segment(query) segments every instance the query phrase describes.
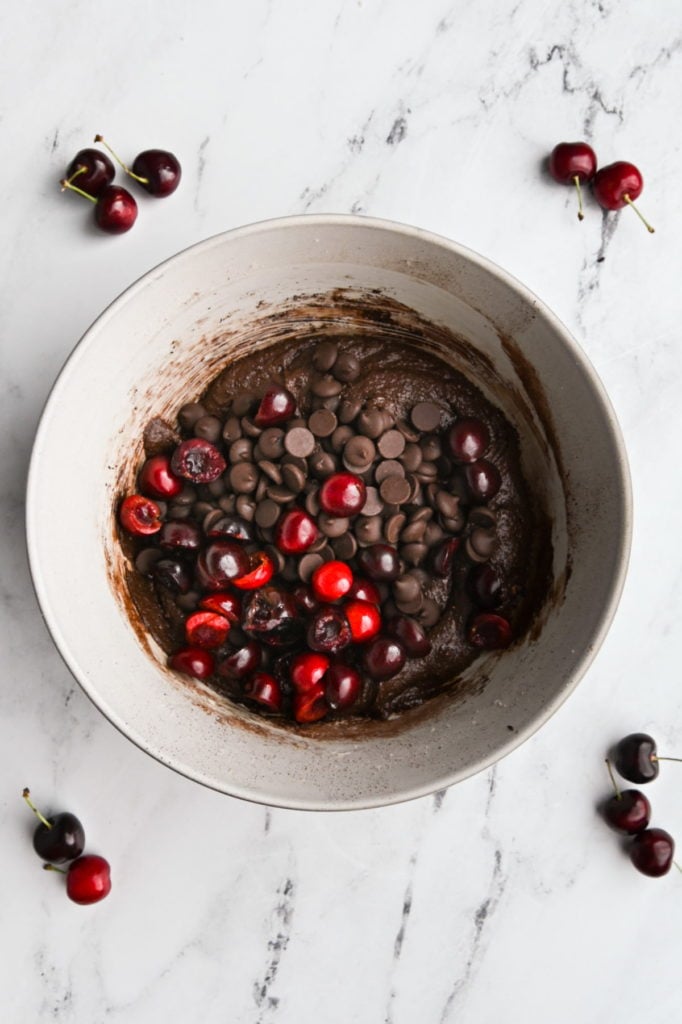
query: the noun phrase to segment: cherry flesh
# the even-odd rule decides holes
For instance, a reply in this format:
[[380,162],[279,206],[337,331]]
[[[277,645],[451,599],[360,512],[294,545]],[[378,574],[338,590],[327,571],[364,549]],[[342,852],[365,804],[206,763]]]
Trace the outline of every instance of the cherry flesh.
[[303,509],[293,508],[280,517],[276,526],[275,543],[278,549],[285,554],[300,554],[307,550],[318,539],[319,531],[314,521]]
[[580,184],[590,180],[594,177],[597,167],[597,159],[594,150],[586,142],[563,142],[554,147],[549,158],[549,172],[556,181],[562,184],[575,185],[578,193],[578,220],[584,220]]
[[161,454],[148,458],[143,465],[138,477],[139,488],[144,494],[153,498],[172,498],[182,490],[184,485],[181,479],[172,472],[169,455]]
[[320,720],[326,716],[329,710],[325,695],[325,690],[321,682],[303,692],[294,693],[293,700],[294,719],[301,724],[311,723]]
[[270,584],[248,593],[243,605],[242,629],[252,639],[260,641],[274,647],[287,646],[297,639],[300,629],[300,620],[296,604],[291,594],[276,586]]
[[137,536],[151,535],[159,532],[162,528],[161,511],[156,502],[140,495],[130,495],[123,499],[119,511],[119,520],[124,529],[131,534]]
[[308,651],[298,655],[292,660],[290,668],[290,676],[292,684],[297,692],[305,692],[316,686],[323,678],[329,667],[329,659],[324,654]]
[[349,566],[343,562],[336,560],[332,560],[324,563],[314,570],[311,581],[314,594],[320,601],[331,602],[338,600],[348,594],[353,582],[353,574]]
[[272,385],[265,393],[254,417],[254,423],[259,427],[270,427],[286,421],[293,416],[296,406],[295,398],[289,390],[279,385]]
[[512,633],[510,623],[502,616],[492,613],[480,613],[473,618],[468,631],[468,640],[475,647],[487,650],[496,650],[508,647],[512,640]]
[[306,636],[308,645],[313,651],[328,653],[335,653],[348,646],[352,640],[351,630],[347,619],[341,610],[332,606],[322,606],[314,615],[308,627]]
[[106,859],[97,855],[85,855],[72,862],[69,867],[66,880],[67,896],[74,902],[81,905],[88,905],[98,902],[107,896],[111,890],[110,865]]
[[402,614],[391,619],[387,626],[387,633],[399,641],[409,656],[413,658],[423,657],[430,653],[432,645],[422,626],[412,618]]
[[634,203],[643,190],[643,179],[640,171],[634,164],[624,161],[619,161],[601,168],[596,174],[592,183],[593,192],[600,205],[606,210],[618,210],[628,205],[632,207],[649,232],[654,233],[654,229],[645,219]]
[[276,678],[267,672],[257,672],[244,684],[243,695],[250,700],[254,701],[271,712],[278,713],[282,707],[282,694],[280,685]]
[[219,478],[226,468],[226,462],[219,450],[207,440],[200,438],[191,438],[180,443],[174,451],[171,458],[171,468],[173,473],[194,483],[207,484]]
[[64,863],[80,856],[85,846],[85,836],[83,826],[76,816],[68,812],[64,812],[46,817],[32,804],[29,788],[24,788],[23,796],[29,806],[39,820],[33,835],[33,848],[41,859],[54,863]]
[[605,820],[614,830],[623,834],[634,835],[646,829],[649,823],[651,814],[651,806],[646,796],[637,790],[631,789],[618,792],[611,796],[602,806],[602,814]]
[[672,836],[665,830],[658,828],[651,828],[640,832],[635,836],[630,846],[630,858],[634,866],[642,873],[651,877],[660,877],[669,871],[673,861],[675,846]]
[[185,633],[187,644],[191,647],[197,647],[211,649],[217,648],[223,645],[227,639],[229,631],[231,627],[228,619],[222,615],[214,612],[201,610],[192,614],[185,620]]
[[239,623],[241,619],[241,601],[237,596],[226,592],[216,592],[203,596],[199,603],[199,607],[203,610],[212,611],[222,615],[233,625]]
[[400,574],[400,561],[397,550],[393,546],[381,543],[377,543],[362,549],[357,556],[357,561],[361,568],[373,581],[394,581]]
[[115,176],[115,169],[114,165],[107,155],[98,150],[91,148],[86,148],[78,152],[67,168],[66,178],[71,184],[75,181],[81,190],[96,198],[106,186],[112,182]]
[[384,680],[395,676],[402,668],[406,660],[404,647],[392,637],[377,637],[365,649],[363,656],[363,665],[368,675],[375,680]]
[[613,750],[613,761],[617,770],[622,777],[631,782],[642,784],[653,780],[659,775],[659,765],[656,744],[653,738],[647,734],[641,733],[634,733],[626,736],[617,743]]
[[328,477],[323,483],[319,491],[319,500],[322,510],[330,515],[342,517],[348,517],[358,514],[365,505],[366,497],[366,487],[364,481],[353,473],[336,473]]
[[471,418],[457,421],[452,425],[448,433],[448,441],[451,453],[457,463],[469,463],[474,462],[484,454],[490,443],[490,437],[488,429],[482,421]]
[[173,654],[169,659],[169,667],[186,675],[202,680],[211,676],[215,669],[215,662],[211,653],[204,649],[193,647],[185,647]]
[[264,551],[259,551],[249,555],[249,570],[244,576],[233,580],[233,585],[241,590],[252,590],[263,586],[271,580],[274,574],[275,568],[273,561]]
[[230,680],[239,680],[247,677],[260,668],[262,661],[262,652],[260,646],[253,641],[248,641],[244,646],[238,649],[220,662],[218,666],[218,675]]

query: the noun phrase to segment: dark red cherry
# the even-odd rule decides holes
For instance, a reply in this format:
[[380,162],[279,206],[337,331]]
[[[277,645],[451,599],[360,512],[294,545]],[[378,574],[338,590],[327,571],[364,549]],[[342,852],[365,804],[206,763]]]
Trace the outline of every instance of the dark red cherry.
[[200,648],[187,647],[178,651],[169,658],[169,666],[175,670],[199,679],[205,679],[213,674],[215,666],[214,658],[208,651]]
[[237,515],[226,514],[210,525],[206,532],[206,536],[211,537],[229,537],[244,542],[252,542],[255,538],[255,534],[253,525]]
[[594,150],[586,142],[564,142],[555,146],[549,158],[549,171],[553,178],[561,184],[575,185],[578,195],[578,219],[583,220],[582,195],[580,185],[594,177],[597,166],[597,159]]
[[350,473],[335,473],[326,478],[320,488],[318,496],[321,509],[332,516],[347,517],[358,514],[364,506],[366,499],[366,487],[364,482],[360,477]]
[[197,579],[200,585],[207,590],[216,591],[222,590],[234,580],[246,574],[250,569],[248,554],[238,542],[229,540],[216,540],[207,546],[199,555],[197,562]]
[[159,532],[162,527],[161,511],[156,502],[140,495],[129,495],[122,501],[119,511],[119,521],[125,530],[135,536],[151,535]]
[[486,459],[480,459],[467,465],[464,469],[465,478],[472,495],[477,501],[486,502],[491,500],[499,491],[501,484],[501,477],[499,471],[495,465]]
[[125,189],[117,185],[109,184],[103,187],[96,198],[70,182],[66,179],[61,179],[62,190],[67,189],[80,195],[95,204],[94,213],[97,226],[106,233],[119,234],[127,232],[133,225],[137,217],[137,205],[132,195]]
[[259,427],[269,427],[284,422],[293,416],[296,406],[296,402],[292,393],[280,385],[273,385],[264,393],[254,417],[254,423]]
[[191,577],[185,564],[178,559],[170,558],[162,558],[153,564],[152,577],[156,583],[173,593],[187,594],[191,585]]
[[433,571],[435,575],[444,578],[448,577],[451,573],[454,562],[454,558],[461,545],[461,537],[450,537],[446,539],[435,549],[432,560]]
[[168,520],[163,525],[159,534],[159,545],[166,550],[196,551],[200,548],[202,540],[201,533],[196,524],[188,520]]
[[630,858],[634,866],[642,873],[651,877],[660,877],[669,871],[673,861],[675,846],[672,836],[665,830],[658,828],[652,828],[639,832],[634,838],[630,846]]
[[138,477],[138,486],[143,493],[154,498],[171,498],[178,494],[183,488],[183,481],[172,472],[169,455],[160,454],[148,458],[143,465]]
[[271,580],[274,574],[275,568],[274,563],[268,554],[263,551],[258,551],[249,555],[249,571],[241,577],[233,581],[233,585],[241,590],[252,590],[263,586]]
[[276,586],[270,584],[250,592],[243,601],[242,628],[251,638],[275,647],[288,645],[295,641],[300,634],[301,622],[296,603],[289,593]]
[[468,640],[473,646],[481,649],[492,650],[502,649],[508,647],[512,640],[512,633],[510,623],[502,616],[492,613],[478,613],[471,621],[468,631]]
[[361,577],[355,576],[347,597],[369,602],[376,605],[381,605],[382,599],[379,590],[375,584],[369,580]]
[[159,149],[149,149],[139,154],[135,159],[132,166],[133,175],[150,195],[161,198],[172,194],[177,188],[180,182],[182,174],[181,166],[175,155],[167,151]]
[[301,724],[312,723],[325,717],[330,709],[326,700],[324,687],[322,683],[318,683],[306,691],[294,693],[292,702],[295,721]]
[[171,469],[178,476],[196,483],[209,483],[219,478],[226,468],[226,461],[218,449],[210,442],[202,438],[191,438],[180,443],[173,452],[171,459]]
[[299,609],[305,614],[309,614],[315,611],[319,608],[320,604],[313,592],[311,587],[306,584],[299,584],[292,590],[292,595]]
[[29,788],[24,788],[23,798],[39,820],[33,835],[33,848],[41,859],[54,863],[62,863],[80,857],[85,845],[85,836],[83,826],[76,816],[68,812],[63,812],[45,817],[31,801]]
[[98,902],[107,896],[111,890],[110,866],[107,860],[101,856],[89,854],[81,857],[71,863],[67,873],[66,886],[67,896],[74,902],[81,905],[88,905]]
[[398,641],[390,637],[378,637],[367,645],[363,654],[363,666],[370,677],[376,680],[384,680],[395,676],[402,668],[406,659],[404,648]]
[[489,610],[499,607],[503,599],[503,581],[496,571],[488,564],[479,564],[473,566],[469,572],[467,579],[467,588],[471,598],[479,607]]
[[319,533],[317,526],[308,513],[298,508],[292,508],[281,516],[277,523],[275,534],[275,544],[280,551],[286,554],[299,554],[305,551],[317,540]]
[[222,615],[233,625],[241,621],[241,599],[235,595],[228,592],[215,592],[202,597],[199,603],[199,607],[203,610],[212,611]]
[[311,581],[314,594],[321,602],[333,602],[347,595],[352,585],[353,579],[352,571],[346,563],[336,560],[330,560],[317,567],[313,572]]
[[279,682],[273,675],[265,672],[256,672],[245,683],[243,689],[243,695],[248,699],[257,703],[261,706],[274,713],[280,712],[282,707],[282,694]]
[[352,599],[343,605],[343,610],[350,627],[353,643],[363,643],[377,635],[381,628],[382,620],[378,606],[370,602],[356,599]]
[[217,670],[219,676],[231,680],[242,680],[260,668],[262,661],[262,652],[260,647],[255,641],[249,641],[244,645],[219,662]]
[[362,682],[359,672],[354,668],[341,662],[337,662],[330,666],[324,680],[326,701],[332,710],[343,711],[355,704],[361,692]]
[[75,183],[78,187],[91,196],[96,198],[105,187],[112,182],[115,176],[115,169],[114,165],[107,155],[98,150],[91,148],[86,148],[78,152],[67,168],[66,179],[71,183]]
[[187,644],[191,647],[197,647],[211,649],[221,647],[227,639],[231,625],[228,619],[222,615],[215,612],[200,610],[189,615],[185,622],[185,633]]
[[308,627],[306,637],[308,645],[313,651],[328,653],[335,653],[347,646],[353,639],[348,621],[341,609],[330,606],[322,606],[314,615]]
[[363,549],[357,554],[357,561],[361,568],[372,580],[383,581],[391,581],[397,579],[400,574],[400,561],[397,550],[391,545],[378,542]]
[[470,463],[480,459],[487,449],[490,443],[490,435],[487,427],[482,421],[472,418],[458,420],[452,424],[448,432],[448,441],[450,450],[455,460],[460,463]]
[[295,656],[291,662],[290,669],[290,676],[291,682],[296,692],[305,692],[320,683],[329,667],[329,660],[327,656],[318,652],[307,651]]
[[387,625],[387,633],[392,637],[398,640],[404,648],[408,656],[414,658],[423,657],[430,653],[432,645],[422,626],[414,619],[405,615],[399,615],[392,618]]
[[654,780],[659,775],[659,765],[656,742],[650,735],[642,733],[634,733],[626,736],[615,745],[612,754],[613,761],[617,770],[621,776],[629,781],[641,784]]
[[616,831],[625,834],[633,835],[646,829],[649,823],[651,814],[651,806],[646,796],[637,790],[631,789],[616,793],[602,804],[602,814],[607,823]]
[[643,179],[639,170],[634,164],[624,161],[619,161],[601,168],[596,174],[592,183],[593,192],[600,205],[607,210],[618,210],[628,205],[632,207],[649,232],[654,234],[654,229],[645,219],[634,203],[643,190]]

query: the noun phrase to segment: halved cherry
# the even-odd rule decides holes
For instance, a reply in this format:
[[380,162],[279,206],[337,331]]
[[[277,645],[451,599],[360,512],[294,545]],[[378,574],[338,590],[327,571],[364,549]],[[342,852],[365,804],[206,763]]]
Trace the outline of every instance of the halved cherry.
[[305,614],[310,614],[316,611],[319,607],[319,603],[313,592],[311,587],[306,584],[302,583],[293,588],[292,595],[299,609]]
[[185,621],[185,633],[188,644],[193,647],[206,648],[218,648],[226,641],[230,628],[230,621],[222,615],[211,611],[198,611],[191,614]]
[[226,468],[226,461],[218,449],[210,442],[202,438],[191,438],[180,443],[174,451],[171,457],[171,469],[177,475],[196,483],[209,483],[219,478]]
[[317,567],[313,572],[311,581],[314,593],[322,601],[330,602],[335,601],[346,595],[352,586],[353,578],[352,570],[346,563],[336,560],[331,560]]
[[344,710],[353,705],[360,694],[362,682],[360,674],[356,669],[341,662],[337,662],[330,667],[325,677],[325,693],[328,704],[332,710]]
[[223,616],[233,625],[241,621],[241,600],[235,595],[225,592],[218,592],[206,595],[199,601],[199,609],[217,613]]
[[282,705],[282,695],[280,685],[276,678],[267,672],[256,672],[245,683],[243,689],[244,696],[273,712],[280,712]]
[[161,530],[162,526],[161,511],[158,505],[151,499],[136,494],[128,496],[122,501],[119,511],[119,521],[126,531],[137,536],[141,536],[154,534]]
[[207,650],[193,647],[187,647],[178,651],[169,658],[169,666],[175,670],[199,679],[204,679],[213,674],[215,665],[214,658]]
[[325,695],[325,691],[322,683],[318,683],[304,692],[294,693],[293,700],[294,719],[301,724],[318,721],[326,716],[329,710]]
[[469,626],[468,635],[469,642],[476,647],[488,650],[502,649],[509,646],[513,638],[510,624],[506,618],[493,613],[480,613],[473,618]]
[[290,678],[296,692],[303,693],[308,691],[320,682],[329,668],[329,659],[323,654],[308,651],[295,656],[291,661],[290,670]]
[[269,555],[263,551],[257,551],[249,556],[250,569],[245,575],[233,580],[233,585],[239,589],[246,590],[251,590],[259,588],[269,582],[274,573],[275,567],[273,562]]
[[314,521],[304,510],[294,507],[282,515],[277,524],[275,536],[275,544],[280,551],[286,554],[299,554],[307,550],[318,539],[319,531]]
[[260,427],[269,427],[285,421],[292,417],[295,411],[296,403],[293,394],[285,388],[278,385],[272,385],[266,392],[261,401],[254,417],[254,423]]
[[373,582],[368,579],[360,577],[355,577],[347,596],[356,599],[377,605],[381,605],[381,596],[377,587]]
[[377,635],[381,627],[381,616],[377,605],[364,600],[354,599],[347,602],[343,607],[344,612],[349,623],[352,637],[354,642],[361,643]]
[[143,465],[138,477],[138,485],[143,493],[156,498],[168,498],[177,495],[184,487],[183,481],[173,473],[170,463],[170,457],[164,454],[160,454],[148,458]]

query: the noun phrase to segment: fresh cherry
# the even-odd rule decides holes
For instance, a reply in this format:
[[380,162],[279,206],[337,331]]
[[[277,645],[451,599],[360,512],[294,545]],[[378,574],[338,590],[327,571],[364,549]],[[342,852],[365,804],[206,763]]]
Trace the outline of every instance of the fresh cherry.
[[281,516],[277,523],[275,534],[275,543],[278,549],[285,554],[299,554],[307,550],[317,539],[319,535],[318,527],[308,513],[298,508],[292,508]]
[[472,567],[467,578],[467,588],[472,599],[479,607],[490,610],[497,608],[503,601],[503,580],[491,566],[486,564],[479,564]]
[[484,454],[490,443],[490,437],[488,429],[482,421],[472,418],[455,421],[448,431],[448,441],[451,453],[457,463],[469,463],[474,462]]
[[120,186],[110,184],[103,187],[96,198],[65,179],[60,182],[63,190],[67,189],[77,193],[95,204],[94,214],[96,223],[101,230],[110,234],[121,234],[130,230],[136,221],[138,209],[134,198],[128,191]]
[[252,542],[255,538],[254,530],[252,524],[237,515],[226,514],[210,525],[206,532],[206,536],[211,537],[228,537],[245,542]]
[[178,651],[169,658],[169,667],[186,675],[202,680],[211,676],[216,668],[213,656],[207,651],[201,648],[187,647]]
[[212,611],[224,616],[233,625],[238,623],[241,619],[241,601],[239,597],[227,592],[215,592],[210,594],[203,596],[199,602],[199,607],[203,610]]
[[651,877],[660,877],[669,871],[673,861],[675,846],[672,836],[665,830],[658,828],[651,828],[640,832],[635,836],[630,846],[630,858],[634,866],[642,873]]
[[629,781],[641,784],[652,781],[659,775],[659,761],[678,761],[682,760],[674,757],[660,757],[657,753],[656,743],[652,737],[643,733],[628,734],[615,745],[612,754],[614,763],[621,776]]
[[106,897],[111,891],[110,865],[106,859],[97,855],[85,855],[72,862],[67,870],[66,887],[68,897],[74,902],[81,905],[88,905],[98,902]]
[[472,496],[479,501],[486,502],[492,499],[500,489],[501,483],[501,476],[496,466],[487,459],[479,459],[471,463],[467,464],[464,470],[464,475]]
[[274,574],[275,567],[273,562],[269,555],[263,551],[257,551],[249,556],[249,571],[241,577],[233,580],[233,585],[239,589],[244,590],[252,590],[263,586],[271,580]]
[[270,427],[286,421],[293,416],[296,406],[295,398],[289,390],[279,385],[273,385],[264,393],[254,417],[254,423],[259,427]]
[[191,578],[187,568],[183,562],[178,559],[170,558],[160,558],[154,565],[152,569],[152,577],[156,583],[173,593],[185,594],[189,591],[191,584]]
[[228,619],[222,615],[214,612],[201,610],[193,613],[185,620],[185,635],[187,643],[190,647],[195,647],[213,649],[222,646],[227,639],[231,625]]
[[30,800],[30,789],[24,788],[22,796],[39,821],[33,835],[33,848],[41,859],[56,863],[62,863],[80,857],[85,845],[85,836],[83,826],[76,816],[68,812],[63,812],[45,817]]
[[377,543],[362,549],[357,556],[358,563],[363,571],[375,581],[391,581],[397,579],[400,574],[400,560],[397,550],[389,544]]
[[191,438],[180,443],[173,452],[171,459],[171,469],[177,476],[182,477],[194,483],[209,483],[219,478],[226,468],[226,461],[218,449],[210,442],[202,438]]
[[360,477],[350,473],[336,473],[329,476],[323,483],[319,491],[319,502],[322,510],[332,516],[347,517],[358,514],[364,506],[366,499],[366,487],[364,482]]
[[406,660],[404,648],[398,641],[390,637],[378,637],[365,648],[363,656],[363,666],[370,677],[376,680],[383,680],[391,678],[401,670]]
[[352,636],[350,626],[346,617],[341,609],[330,606],[322,606],[314,615],[308,627],[306,636],[308,645],[313,651],[335,653],[344,648],[352,641]]
[[66,178],[70,184],[77,180],[78,187],[93,197],[97,197],[104,188],[112,182],[115,176],[115,170],[114,165],[107,155],[93,148],[86,148],[78,152],[67,168]]
[[201,532],[196,524],[188,520],[168,520],[163,525],[159,533],[159,544],[163,549],[171,551],[198,551],[202,544]]
[[313,572],[311,581],[314,594],[320,601],[331,602],[338,600],[348,594],[353,582],[353,576],[352,571],[346,563],[336,560],[331,560],[317,567]]
[[432,647],[431,642],[420,624],[413,618],[403,615],[398,615],[389,620],[387,627],[387,633],[399,641],[409,656],[414,658],[423,657],[430,653]]
[[563,142],[554,147],[549,158],[549,172],[558,183],[569,185],[575,185],[578,195],[578,220],[584,220],[581,187],[581,183],[591,180],[595,174],[597,166],[597,159],[594,150],[586,142]]
[[167,151],[158,149],[145,150],[136,157],[131,170],[126,165],[111,148],[102,136],[98,134],[93,141],[103,144],[109,150],[126,173],[137,181],[153,196],[161,198],[172,194],[177,188],[181,179],[181,166],[175,155]]
[[380,593],[376,585],[370,580],[355,576],[347,597],[369,602],[376,605],[380,605],[382,601]]
[[303,724],[315,722],[325,717],[329,710],[325,695],[325,690],[321,682],[303,692],[295,692],[292,700],[294,717],[297,722]]
[[512,640],[512,633],[510,623],[502,616],[492,613],[479,613],[472,619],[467,634],[469,642],[475,647],[488,650],[496,650],[508,647]]
[[183,488],[183,481],[172,472],[169,455],[160,454],[148,458],[143,465],[138,477],[138,486],[143,493],[153,498],[171,498],[178,494]]
[[353,641],[357,643],[363,643],[377,635],[380,630],[382,621],[378,605],[363,600],[353,599],[344,603],[343,610],[349,624]]
[[610,761],[606,758],[606,765],[615,792],[601,807],[602,815],[606,821],[614,830],[624,834],[633,835],[646,829],[649,823],[651,815],[651,806],[646,796],[637,790],[619,790],[612,771]]
[[300,632],[300,618],[296,604],[291,594],[276,586],[269,584],[256,590],[250,591],[244,600],[242,622],[242,628],[250,637],[275,647],[287,646],[296,640]]
[[608,210],[618,210],[628,205],[632,207],[649,232],[654,233],[654,229],[645,219],[634,203],[643,190],[643,179],[641,173],[634,164],[624,161],[619,161],[601,168],[594,177],[592,186],[595,197],[601,206]]
[[292,595],[298,606],[303,613],[307,615],[315,611],[319,608],[319,602],[315,596],[310,586],[302,583],[293,588]]
[[249,558],[243,547],[237,541],[227,540],[215,540],[201,551],[197,560],[197,579],[204,589],[215,591],[221,591],[229,584],[250,571]]
[[267,672],[256,672],[244,683],[243,694],[248,699],[256,702],[270,711],[276,713],[280,712],[282,707],[282,694],[280,685],[276,678]]
[[449,576],[452,570],[455,555],[459,549],[461,544],[461,537],[451,537],[442,541],[440,545],[435,549],[432,561],[432,565],[434,574],[440,577],[445,578]]
[[230,680],[237,680],[244,679],[260,668],[262,661],[262,652],[260,646],[253,641],[248,641],[244,646],[238,649],[220,662],[217,670],[219,675]]
[[300,693],[305,692],[316,686],[323,678],[329,667],[329,659],[324,654],[308,651],[295,656],[291,662],[290,669],[290,678],[295,691]]
[[329,669],[324,679],[326,700],[331,710],[343,711],[350,707],[356,702],[361,690],[362,682],[360,674],[356,669],[341,662],[335,662]]
[[123,499],[119,511],[119,520],[124,529],[131,534],[137,536],[151,535],[159,532],[162,527],[161,511],[156,502],[140,495],[130,495]]

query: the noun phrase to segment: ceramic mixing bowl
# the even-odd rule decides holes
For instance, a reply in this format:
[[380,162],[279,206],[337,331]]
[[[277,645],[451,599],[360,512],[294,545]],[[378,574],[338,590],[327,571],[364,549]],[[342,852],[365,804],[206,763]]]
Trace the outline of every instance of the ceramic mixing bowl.
[[[485,259],[441,237],[398,224],[350,216],[305,216],[262,223],[221,234],[178,254],[137,281],[100,316],[72,352],[49,397],[37,435],[29,474],[27,524],[31,570],[44,617],[60,652],[85,691],[115,726],[147,752],[190,778],[228,794],[292,808],[339,809],[376,806],[423,795],[461,780],[500,759],[534,732],[562,703],[589,666],[612,620],[626,571],[632,525],[629,479],[621,435],[606,394],[583,352],[555,316],[524,286]],[[536,501],[552,522],[552,580],[547,597],[529,633],[509,650],[480,656],[458,682],[456,689],[390,722],[368,722],[320,735],[280,725],[227,702],[203,684],[168,671],[165,656],[146,635],[128,598],[115,520],[116,495],[134,487],[135,470],[142,457],[142,430],[152,414],[171,417],[182,403],[194,399],[228,360],[279,336],[273,325],[306,332],[349,304],[362,311],[399,309],[402,316],[436,326],[439,339],[451,331],[452,343],[423,341],[475,380],[486,396],[501,407],[520,435],[523,469]]]

